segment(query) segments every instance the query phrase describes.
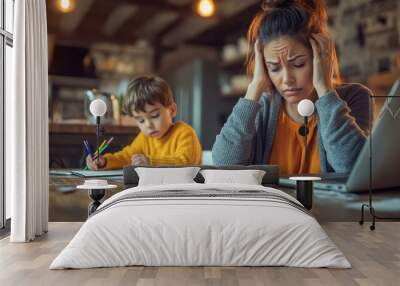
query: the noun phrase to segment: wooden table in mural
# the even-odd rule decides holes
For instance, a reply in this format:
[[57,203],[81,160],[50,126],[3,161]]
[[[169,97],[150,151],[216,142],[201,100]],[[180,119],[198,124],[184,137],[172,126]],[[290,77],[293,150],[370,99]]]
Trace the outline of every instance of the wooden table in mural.
[[[77,189],[76,186],[84,183],[85,178],[71,175],[50,175],[49,190],[49,221],[84,221],[87,219],[88,205],[93,201],[89,198],[87,190]],[[114,194],[123,190],[124,188],[122,177],[111,177],[107,178],[100,178],[105,179],[111,184],[117,185],[118,188],[106,190],[104,198],[102,201],[108,198]]]
[[[312,212],[319,222],[359,221],[361,213],[360,209],[363,203],[368,203],[368,192],[356,193],[349,193],[318,189],[314,189],[313,203]],[[400,188],[385,190],[377,190],[373,192],[373,205],[378,216],[387,217],[395,217],[400,218]],[[278,188],[295,197],[297,192],[293,189],[278,187]],[[370,216],[367,209],[365,212],[365,220],[370,222]]]
[[[77,190],[76,186],[83,183],[84,178],[73,176],[50,175],[49,212],[49,221],[85,221],[87,217],[87,208],[91,201],[86,190]],[[319,222],[346,221],[358,221],[360,218],[360,208],[362,203],[368,202],[368,192],[358,194],[321,190],[314,190],[314,199],[312,212]],[[400,188],[396,189],[381,191],[375,191],[373,203],[378,215],[393,217],[393,216],[400,217]],[[106,178],[110,184],[115,184],[119,187],[115,189],[106,191],[105,199],[118,192],[122,191],[124,188],[122,177]],[[276,187],[295,197],[295,189]],[[366,214],[366,220],[370,219],[369,214]]]

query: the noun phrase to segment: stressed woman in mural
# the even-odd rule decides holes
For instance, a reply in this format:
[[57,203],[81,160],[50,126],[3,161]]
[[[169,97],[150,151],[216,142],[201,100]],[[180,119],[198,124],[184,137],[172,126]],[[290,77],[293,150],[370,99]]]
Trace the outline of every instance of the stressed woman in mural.
[[[314,1],[299,0],[297,1],[264,1],[262,8],[255,17],[248,31],[248,40],[252,48],[248,55],[247,68],[252,80],[248,87],[245,97],[239,100],[217,138],[212,150],[213,160],[216,165],[239,164],[279,164],[282,174],[333,172],[346,173],[350,171],[367,137],[369,128],[369,100],[370,90],[360,84],[343,83],[340,79],[338,63],[334,43],[327,32],[327,12],[323,2],[318,0]],[[303,160],[305,150],[304,139],[299,130],[305,120],[298,114],[297,105],[302,99],[310,99],[315,105],[315,113],[309,120],[307,160]]]

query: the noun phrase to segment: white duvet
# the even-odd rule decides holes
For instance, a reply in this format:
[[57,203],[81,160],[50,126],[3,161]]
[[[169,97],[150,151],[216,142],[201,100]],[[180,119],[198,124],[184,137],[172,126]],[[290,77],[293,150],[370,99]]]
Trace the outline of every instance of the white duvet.
[[[99,208],[97,212],[86,221],[72,240],[51,264],[49,269],[105,267],[136,265],[155,266],[271,266],[351,268],[350,263],[326,234],[314,217],[307,213],[294,198],[276,189],[260,186],[232,184],[194,184],[136,187],[125,190],[106,200]],[[176,190],[175,195],[171,197],[153,197],[156,193],[162,194]],[[190,196],[190,193],[198,193],[204,196]],[[252,192],[258,192],[259,197],[251,196]],[[219,192],[228,194],[221,197]]]

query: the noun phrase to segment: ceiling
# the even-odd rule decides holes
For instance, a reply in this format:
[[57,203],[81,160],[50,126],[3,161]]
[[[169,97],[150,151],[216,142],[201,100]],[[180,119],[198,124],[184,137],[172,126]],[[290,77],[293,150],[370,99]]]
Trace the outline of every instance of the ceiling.
[[251,19],[259,9],[260,0],[216,0],[217,8],[217,14],[211,18],[205,19],[198,16],[194,11],[194,0],[76,0],[76,8],[72,13],[64,14],[55,9],[55,0],[46,0],[47,10],[48,32],[53,36],[56,43],[61,43],[82,46],[89,46],[95,43],[104,42],[122,44],[133,44],[139,40],[147,40],[157,47],[175,47],[184,43],[203,45],[222,45],[226,35],[233,32],[241,26],[247,26]]

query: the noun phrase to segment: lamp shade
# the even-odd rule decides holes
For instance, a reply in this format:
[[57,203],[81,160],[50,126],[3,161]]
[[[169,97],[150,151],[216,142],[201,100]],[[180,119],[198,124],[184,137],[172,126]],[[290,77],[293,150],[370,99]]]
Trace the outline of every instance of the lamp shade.
[[297,107],[298,111],[299,114],[304,117],[308,117],[312,115],[314,112],[314,104],[311,100],[307,99],[304,99],[299,102]]
[[99,99],[95,99],[90,103],[90,107],[89,108],[92,115],[97,116],[102,116],[106,113],[107,109],[107,105],[106,104],[103,100]]
[[207,18],[212,16],[215,14],[216,6],[214,0],[198,0],[197,4],[196,5],[196,10],[198,14],[202,17]]

